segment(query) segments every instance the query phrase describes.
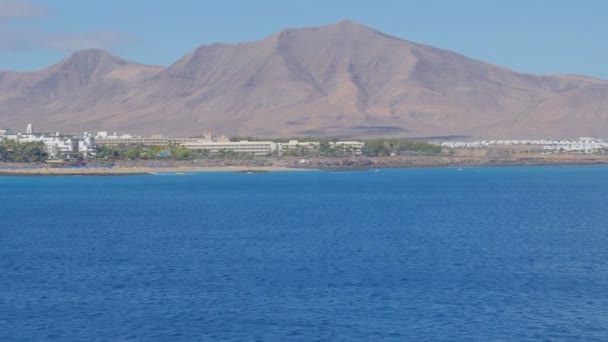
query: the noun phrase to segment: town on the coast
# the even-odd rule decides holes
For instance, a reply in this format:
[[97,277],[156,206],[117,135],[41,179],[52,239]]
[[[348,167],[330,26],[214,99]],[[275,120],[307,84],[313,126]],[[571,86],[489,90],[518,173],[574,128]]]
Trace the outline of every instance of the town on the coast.
[[436,154],[446,150],[451,154],[459,150],[494,149],[521,152],[531,152],[545,154],[604,154],[608,153],[608,140],[586,137],[560,140],[548,139],[510,140],[445,141],[438,139],[415,140],[397,139],[373,139],[365,140],[306,138],[292,139],[261,139],[218,136],[206,133],[199,137],[188,138],[166,137],[159,135],[150,136],[110,133],[102,131],[95,133],[85,132],[79,135],[63,134],[59,132],[51,133],[42,133],[35,130],[33,124],[28,124],[24,132],[16,132],[10,129],[0,129],[0,161],[5,161],[19,149],[32,153],[38,149],[38,161],[44,160],[50,163],[72,160],[109,159],[121,157],[125,159],[146,159],[163,158],[186,159],[195,156],[217,156],[221,157],[238,156],[298,156],[303,157],[318,156],[392,156],[403,153]]
[[[363,141],[347,140],[315,141],[308,139],[301,141],[295,139],[273,140],[264,140],[237,138],[229,138],[225,136],[215,136],[210,133],[205,133],[201,137],[189,138],[171,138],[158,135],[154,136],[140,136],[129,134],[113,134],[103,131],[95,133],[85,132],[80,135],[63,134],[59,132],[51,133],[43,133],[35,131],[33,124],[28,124],[24,132],[15,132],[10,129],[0,129],[0,141],[9,141],[15,144],[35,144],[39,146],[49,160],[82,159],[94,158],[110,150],[110,157],[115,156],[117,151],[124,151],[127,158],[145,157],[174,157],[178,154],[188,154],[187,150],[207,155],[249,155],[253,156],[288,155],[303,155],[324,149],[336,151],[344,155],[362,155],[365,144]],[[10,151],[0,149],[0,160],[2,160],[2,152],[6,154]],[[139,154],[129,153],[131,151]]]

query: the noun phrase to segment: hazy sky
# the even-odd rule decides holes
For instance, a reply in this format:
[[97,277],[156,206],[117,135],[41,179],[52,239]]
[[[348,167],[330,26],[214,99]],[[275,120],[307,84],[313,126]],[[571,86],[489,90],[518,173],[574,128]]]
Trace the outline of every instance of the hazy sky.
[[198,46],[215,42],[235,42],[257,40],[284,28],[320,25],[350,19],[402,38],[456,51],[471,57],[521,71],[540,73],[573,73],[589,75],[608,79],[608,1],[602,0],[415,0],[301,0],[76,0],[0,0],[0,70],[32,70],[49,66],[75,50],[92,47],[104,48],[122,57],[149,64],[169,65]]

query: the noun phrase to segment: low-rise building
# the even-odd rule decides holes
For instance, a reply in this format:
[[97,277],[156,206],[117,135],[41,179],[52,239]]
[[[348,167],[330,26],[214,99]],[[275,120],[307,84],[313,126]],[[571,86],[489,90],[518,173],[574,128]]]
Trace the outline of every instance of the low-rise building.
[[329,142],[330,147],[354,154],[358,155],[363,153],[362,152],[365,144],[364,142],[354,141],[338,141],[334,142]]
[[133,145],[156,146],[165,146],[170,144],[170,139],[162,137],[145,137],[133,136],[129,135],[117,136],[115,132],[113,136],[108,136],[106,132],[99,132],[95,138],[96,144],[100,146],[104,146],[115,147],[123,145]]
[[225,142],[211,141],[204,139],[193,140],[181,143],[180,145],[188,149],[206,151],[213,154],[216,154],[224,152],[228,152],[240,154],[257,155],[271,155],[277,150],[277,144],[271,141],[247,141],[231,142],[229,141]]
[[19,132],[14,140],[16,140],[20,143],[35,143],[39,142],[43,143],[46,154],[52,159],[65,157],[78,152],[78,139],[67,136],[63,136],[56,134],[32,133],[20,134]]
[[97,152],[97,148],[95,140],[91,133],[85,132],[82,137],[78,140],[78,150],[85,158],[89,156],[94,156]]
[[[317,141],[307,141],[303,142],[296,140],[291,140],[286,143],[277,143],[277,147],[279,155],[282,155],[291,151],[297,151],[303,154],[309,153],[315,151],[319,151],[321,147],[321,142]],[[363,148],[365,144],[364,142],[356,141],[332,141],[328,143],[329,147],[340,151],[346,153],[357,155],[362,154]]]
[[20,143],[42,143],[46,154],[52,159],[69,158],[82,153],[84,156],[95,153],[95,143],[93,138],[85,132],[83,137],[64,135],[58,133],[36,133],[33,128],[32,124],[27,125],[26,133],[18,133],[14,134],[8,129],[2,130],[2,138],[16,141]]
[[297,151],[306,153],[307,152],[314,151],[318,150],[320,146],[320,142],[305,141],[307,142],[301,142],[297,140],[291,140],[286,143],[277,143],[278,155],[282,155],[289,152],[287,151]]
[[549,152],[561,152],[584,153],[596,153],[608,150],[608,141],[587,137],[582,137],[577,140],[571,140],[567,139],[559,140],[541,139],[519,140],[507,140],[457,141],[443,142],[439,146],[451,148],[462,148],[475,149],[491,147],[529,147],[533,149],[543,150]]

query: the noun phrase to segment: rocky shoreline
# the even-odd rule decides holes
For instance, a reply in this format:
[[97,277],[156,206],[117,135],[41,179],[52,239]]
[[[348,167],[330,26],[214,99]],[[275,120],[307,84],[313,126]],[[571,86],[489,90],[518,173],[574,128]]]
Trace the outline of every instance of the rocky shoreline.
[[604,155],[600,156],[591,156],[569,155],[571,156],[550,157],[526,156],[511,158],[464,157],[435,156],[421,157],[385,157],[369,158],[329,159],[311,160],[303,165],[308,168],[317,169],[343,170],[397,168],[435,168],[458,167],[479,167],[502,166],[530,166],[585,165],[608,165],[608,156]]
[[496,156],[479,153],[427,156],[346,157],[319,157],[307,158],[285,157],[247,157],[228,159],[215,158],[186,161],[123,161],[110,164],[90,164],[84,167],[75,167],[59,168],[40,163],[36,164],[0,163],[0,176],[105,176],[150,175],[161,173],[225,172],[257,173],[262,172],[306,170],[326,170],[339,171],[396,168],[436,168],[459,167],[522,166],[579,165],[608,165],[608,155],[556,154],[521,154]]

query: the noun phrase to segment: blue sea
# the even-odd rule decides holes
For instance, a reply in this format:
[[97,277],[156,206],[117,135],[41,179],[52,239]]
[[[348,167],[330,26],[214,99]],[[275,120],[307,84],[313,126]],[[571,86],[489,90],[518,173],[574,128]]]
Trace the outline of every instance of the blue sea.
[[214,173],[123,177],[0,177],[0,341],[608,341],[608,167],[515,167],[507,168],[428,169],[339,172]]

